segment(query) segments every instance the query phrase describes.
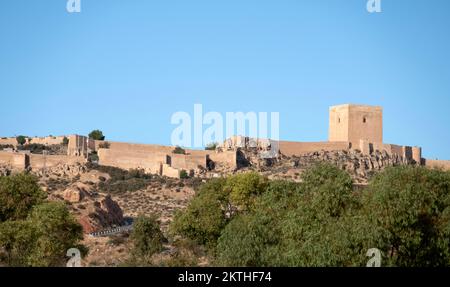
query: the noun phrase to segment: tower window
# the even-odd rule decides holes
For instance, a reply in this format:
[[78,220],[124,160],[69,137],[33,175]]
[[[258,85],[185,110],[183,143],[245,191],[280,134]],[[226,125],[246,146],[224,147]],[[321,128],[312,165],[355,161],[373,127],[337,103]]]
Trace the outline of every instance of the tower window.
[[363,118],[363,123],[366,123],[367,121],[366,117]]
[[340,117],[339,119],[338,117],[338,123],[342,122],[341,121]]

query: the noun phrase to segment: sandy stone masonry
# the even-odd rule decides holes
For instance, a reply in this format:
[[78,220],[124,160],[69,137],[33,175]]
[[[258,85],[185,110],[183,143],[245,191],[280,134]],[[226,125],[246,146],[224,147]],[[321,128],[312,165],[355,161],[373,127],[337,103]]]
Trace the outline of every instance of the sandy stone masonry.
[[[298,142],[276,141],[268,139],[259,139],[255,140],[242,136],[235,136],[228,139],[214,151],[196,150],[186,150],[186,154],[173,154],[174,147],[169,146],[127,143],[119,142],[106,142],[92,140],[85,136],[77,135],[66,136],[69,140],[67,151],[67,155],[44,155],[30,154],[10,149],[0,151],[0,165],[7,166],[14,170],[21,170],[29,168],[36,170],[56,166],[60,164],[70,164],[87,162],[88,155],[93,152],[97,152],[99,159],[99,164],[127,169],[143,169],[150,173],[171,177],[179,177],[182,170],[192,175],[200,175],[206,170],[217,168],[227,170],[234,170],[239,168],[240,154],[239,149],[256,149],[260,155],[265,157],[270,156],[276,157],[281,154],[288,156],[299,156],[318,151],[325,152],[359,150],[363,154],[369,155],[379,152],[384,152],[401,157],[405,162],[433,167],[439,167],[450,170],[450,161],[427,160],[422,158],[422,151],[420,147],[405,146],[383,143],[383,107],[374,106],[346,104],[330,107],[329,112],[329,140],[324,142]],[[61,144],[65,136],[57,137],[32,138],[30,143],[38,143],[46,145]],[[0,138],[0,145],[10,145],[17,147],[16,138]]]

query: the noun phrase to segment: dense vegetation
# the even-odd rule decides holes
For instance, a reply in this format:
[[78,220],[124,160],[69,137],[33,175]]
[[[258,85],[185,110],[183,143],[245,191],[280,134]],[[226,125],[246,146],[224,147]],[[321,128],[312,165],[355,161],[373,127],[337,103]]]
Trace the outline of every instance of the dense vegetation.
[[365,255],[370,248],[378,248],[382,254],[382,266],[450,266],[450,173],[418,167],[396,167],[387,169],[374,177],[366,189],[354,191],[351,177],[345,172],[329,164],[318,164],[302,174],[302,184],[283,181],[270,181],[255,173],[240,174],[224,179],[215,179],[203,185],[186,210],[178,212],[171,226],[171,235],[192,240],[208,249],[214,265],[225,266],[365,266],[369,258]]
[[83,249],[77,242],[82,239],[82,228],[71,215],[64,203],[46,202],[46,195],[40,188],[35,177],[27,174],[19,174],[14,176],[0,177],[0,264],[10,266],[64,266],[66,259],[66,251],[71,248],[76,247]]

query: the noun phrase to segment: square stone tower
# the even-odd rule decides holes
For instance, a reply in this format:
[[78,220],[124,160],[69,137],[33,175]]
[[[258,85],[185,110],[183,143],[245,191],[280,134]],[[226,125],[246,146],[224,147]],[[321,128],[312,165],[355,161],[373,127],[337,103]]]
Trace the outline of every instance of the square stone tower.
[[382,113],[382,107],[376,106],[359,105],[345,104],[346,105],[331,106],[329,113],[329,141],[332,142],[341,141],[350,142],[353,147],[359,147],[361,142],[362,141],[373,144],[383,144],[383,138]]

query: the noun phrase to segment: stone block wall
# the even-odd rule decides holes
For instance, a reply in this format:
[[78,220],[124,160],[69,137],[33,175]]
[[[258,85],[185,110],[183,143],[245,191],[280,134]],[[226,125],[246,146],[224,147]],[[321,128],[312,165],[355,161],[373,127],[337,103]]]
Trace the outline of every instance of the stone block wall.
[[450,171],[450,161],[446,160],[439,160],[423,159],[423,163],[426,167],[433,168],[437,168],[445,170]]
[[131,169],[142,169],[149,173],[161,174],[161,165],[167,162],[167,157],[166,153],[145,153],[137,151],[130,150],[124,151],[126,150],[104,149],[98,149],[99,164],[107,166],[111,166],[120,168],[128,170]]
[[78,163],[85,163],[86,161],[85,159],[81,157],[61,155],[48,155],[34,154],[30,154],[29,156],[30,162],[29,160],[30,165],[33,170],[40,170],[38,169],[53,167],[59,165],[65,164],[70,165]]
[[294,142],[280,141],[279,144],[280,152],[285,155],[290,156],[297,155],[301,155],[312,152],[319,151],[326,151],[345,150],[349,150],[349,142]]
[[174,153],[167,155],[170,159],[170,163],[171,167],[176,168],[174,169],[187,170],[185,171],[198,169],[199,166],[206,168],[207,164],[207,155],[205,154],[185,154],[187,155],[179,154],[172,154]]
[[10,166],[14,169],[22,170],[26,168],[28,164],[29,160],[28,156],[29,155],[25,154],[10,152],[6,152],[0,151],[0,164]]

